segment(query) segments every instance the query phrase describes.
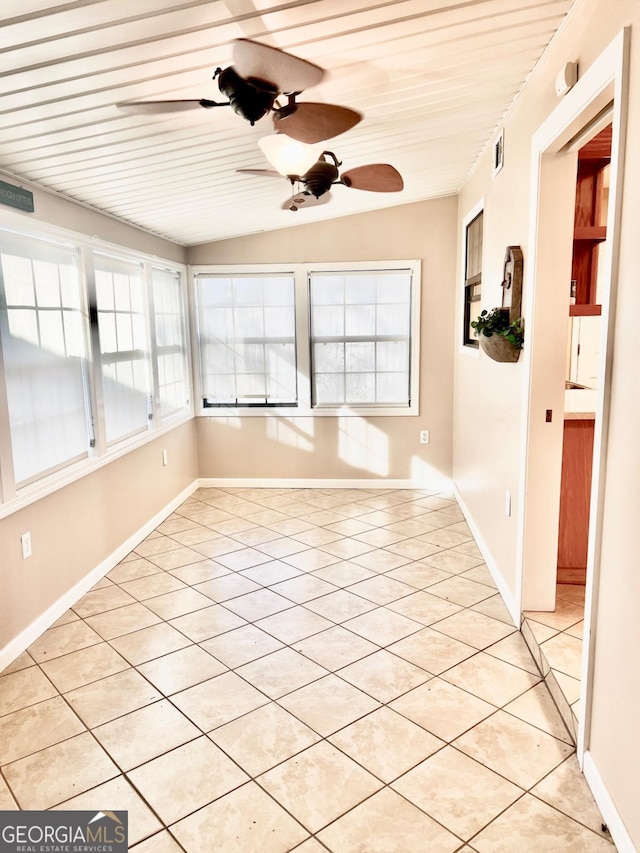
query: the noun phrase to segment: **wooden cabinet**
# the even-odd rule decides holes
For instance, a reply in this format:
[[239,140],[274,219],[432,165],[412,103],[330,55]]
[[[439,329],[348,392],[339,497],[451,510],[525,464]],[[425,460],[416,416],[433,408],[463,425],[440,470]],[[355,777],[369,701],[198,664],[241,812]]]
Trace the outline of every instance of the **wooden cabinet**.
[[562,462],[558,556],[558,583],[584,584],[586,579],[587,547],[588,540],[594,432],[594,419],[565,419]]

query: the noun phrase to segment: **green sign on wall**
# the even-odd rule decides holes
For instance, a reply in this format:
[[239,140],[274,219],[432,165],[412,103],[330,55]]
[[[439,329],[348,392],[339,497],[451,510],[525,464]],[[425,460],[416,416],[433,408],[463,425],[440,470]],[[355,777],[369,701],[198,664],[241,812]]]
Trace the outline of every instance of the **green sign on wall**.
[[34,208],[33,193],[22,188],[0,181],[0,203],[6,205],[31,213],[34,212]]

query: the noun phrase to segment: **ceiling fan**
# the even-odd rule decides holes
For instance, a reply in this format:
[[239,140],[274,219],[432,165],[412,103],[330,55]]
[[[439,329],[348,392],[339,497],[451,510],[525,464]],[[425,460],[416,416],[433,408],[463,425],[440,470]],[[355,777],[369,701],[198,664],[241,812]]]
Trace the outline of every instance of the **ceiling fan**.
[[[331,196],[329,192],[332,186],[341,185],[354,189],[376,192],[397,192],[402,190],[404,186],[403,178],[395,168],[389,164],[376,163],[353,168],[340,174],[339,168],[342,164],[332,151],[323,151],[314,164],[300,175],[289,173],[284,165],[281,170],[257,169],[239,169],[239,173],[270,177],[286,177],[291,183],[293,194],[281,207],[295,212],[302,207],[310,207],[325,203]],[[265,138],[258,141],[265,150]],[[266,137],[269,141],[275,137]]]
[[[216,107],[229,106],[252,125],[271,112],[275,130],[301,142],[312,143],[323,141],[344,132],[357,124],[363,118],[359,112],[338,105],[310,102],[297,103],[296,97],[306,89],[319,83],[324,77],[325,71],[316,65],[273,47],[247,39],[237,39],[232,48],[233,64],[225,69],[217,68],[213,78],[217,80],[219,90],[229,100],[220,102],[204,98],[189,100],[167,100],[124,102],[117,105],[120,109],[142,113],[160,113],[178,111],[201,107],[207,109]],[[282,106],[277,100],[283,94],[288,102]]]

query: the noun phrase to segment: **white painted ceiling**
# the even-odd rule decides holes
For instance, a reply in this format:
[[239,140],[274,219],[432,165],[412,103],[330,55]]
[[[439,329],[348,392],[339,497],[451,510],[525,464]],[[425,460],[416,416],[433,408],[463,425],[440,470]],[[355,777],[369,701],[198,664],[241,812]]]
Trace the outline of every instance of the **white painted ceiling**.
[[[574,0],[293,0],[1,0],[0,11],[0,170],[5,180],[31,182],[108,213],[181,244],[191,245],[455,193],[500,125],[504,115]],[[342,171],[370,163],[389,162],[403,174],[405,187],[401,193],[372,193],[336,185],[329,203],[295,213],[279,209],[290,193],[287,180],[237,174],[236,169],[269,167],[256,141],[274,130],[268,116],[252,127],[228,107],[158,115],[126,114],[115,105],[122,101],[185,98],[222,99],[212,73],[232,64],[232,42],[246,37],[287,51],[326,68],[324,81],[297,99],[339,104],[363,112],[364,118],[358,126],[325,144],[343,163]]]

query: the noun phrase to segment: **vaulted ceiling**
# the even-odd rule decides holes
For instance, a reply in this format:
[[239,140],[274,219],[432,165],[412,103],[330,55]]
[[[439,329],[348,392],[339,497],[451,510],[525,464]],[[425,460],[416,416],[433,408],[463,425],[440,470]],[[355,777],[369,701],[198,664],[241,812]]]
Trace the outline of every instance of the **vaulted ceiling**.
[[[0,177],[13,182],[30,182],[105,212],[181,244],[190,245],[455,193],[499,128],[501,120],[574,1],[568,0],[292,0],[3,0],[0,11]],[[340,104],[363,113],[361,123],[325,144],[343,162],[342,170],[373,163],[391,163],[405,178],[402,192],[376,193],[336,185],[328,203],[296,212],[280,209],[291,192],[286,179],[239,174],[238,169],[269,167],[256,141],[274,131],[268,115],[252,126],[228,107],[149,115],[122,111],[116,104],[135,100],[221,98],[213,73],[232,64],[232,44],[238,38],[256,40],[313,62],[328,71],[321,83],[299,96],[298,100]]]

